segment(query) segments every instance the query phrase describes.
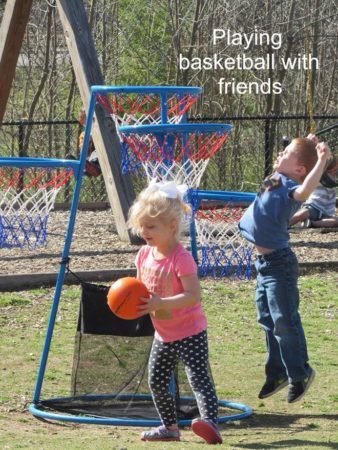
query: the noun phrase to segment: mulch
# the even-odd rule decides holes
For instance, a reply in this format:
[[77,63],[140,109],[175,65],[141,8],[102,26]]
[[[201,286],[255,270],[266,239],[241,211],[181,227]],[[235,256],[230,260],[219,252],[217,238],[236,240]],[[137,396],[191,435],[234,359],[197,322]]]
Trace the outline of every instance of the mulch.
[[[106,210],[90,211],[79,210],[77,214],[70,254],[70,270],[76,273],[105,272],[119,269],[134,270],[134,258],[140,246],[125,242],[121,242],[117,234],[111,209]],[[1,249],[0,276],[11,276],[25,274],[58,273],[69,216],[69,211],[51,211],[48,227],[49,232],[46,246],[41,247],[34,250],[22,249]],[[338,229],[302,229],[296,227],[290,230],[291,245],[298,257],[301,266],[316,268],[331,268],[337,271],[338,263]],[[188,245],[190,241],[183,242]]]

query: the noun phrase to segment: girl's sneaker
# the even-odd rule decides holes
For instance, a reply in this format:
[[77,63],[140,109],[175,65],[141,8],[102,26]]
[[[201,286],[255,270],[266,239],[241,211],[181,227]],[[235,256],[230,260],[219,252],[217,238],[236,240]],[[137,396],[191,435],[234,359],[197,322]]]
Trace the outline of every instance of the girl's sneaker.
[[160,426],[152,429],[148,431],[145,431],[141,433],[141,440],[146,441],[180,441],[180,434],[179,430],[171,430],[167,428],[163,425]]
[[222,444],[222,438],[218,429],[217,425],[212,421],[208,419],[193,419],[191,428],[193,432],[197,435],[204,439],[208,444]]

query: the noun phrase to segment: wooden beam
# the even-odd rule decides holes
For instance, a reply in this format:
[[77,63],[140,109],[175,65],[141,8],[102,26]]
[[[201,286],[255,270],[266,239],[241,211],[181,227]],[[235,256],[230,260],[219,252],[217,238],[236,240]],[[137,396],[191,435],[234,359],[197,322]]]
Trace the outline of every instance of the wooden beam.
[[[120,168],[121,159],[120,144],[116,131],[115,124],[109,115],[101,105],[97,105],[95,111],[95,118],[92,131],[93,140],[96,148],[110,203],[113,213],[118,234],[121,240],[130,241],[131,237],[127,229],[126,222],[129,208],[135,197],[132,182],[130,176],[122,176]],[[63,27],[66,40],[80,92],[84,107],[88,107],[90,95],[90,86],[95,85],[105,85],[104,79],[100,67],[86,13],[82,0],[57,0],[56,4]]]
[[8,0],[5,9],[0,28],[0,126],[1,126],[5,112],[8,99],[18,60],[26,28],[28,22],[33,0]]

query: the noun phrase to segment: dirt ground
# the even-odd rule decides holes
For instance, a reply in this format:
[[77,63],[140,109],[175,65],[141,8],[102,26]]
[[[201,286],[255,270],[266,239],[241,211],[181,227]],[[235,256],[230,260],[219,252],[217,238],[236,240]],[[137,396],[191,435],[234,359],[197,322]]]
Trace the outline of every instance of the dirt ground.
[[[71,258],[70,267],[73,272],[80,271],[108,270],[122,268],[133,268],[135,255],[139,247],[119,240],[114,222],[113,216],[110,210],[97,211],[78,211],[70,254]],[[23,274],[57,272],[59,268],[60,257],[63,249],[64,239],[69,217],[69,211],[51,211],[48,227],[49,233],[46,246],[33,250],[1,249],[0,274]],[[309,262],[313,263],[320,262],[338,262],[338,229],[309,229],[293,228],[290,233],[292,246],[298,257],[300,263]],[[188,238],[184,238],[184,244],[189,244]]]

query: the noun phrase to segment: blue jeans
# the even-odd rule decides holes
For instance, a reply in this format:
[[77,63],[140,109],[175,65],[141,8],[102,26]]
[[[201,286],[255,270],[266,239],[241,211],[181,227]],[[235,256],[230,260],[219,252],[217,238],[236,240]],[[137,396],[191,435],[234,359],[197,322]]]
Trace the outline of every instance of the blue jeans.
[[258,323],[264,330],[266,334],[267,356],[265,369],[267,381],[271,381],[281,378],[288,378],[289,382],[299,381],[308,376],[309,370],[306,341],[298,309],[299,305],[299,293],[297,285],[298,273],[298,261],[290,247],[276,250],[267,255],[258,255],[255,264],[257,272],[256,301]]

